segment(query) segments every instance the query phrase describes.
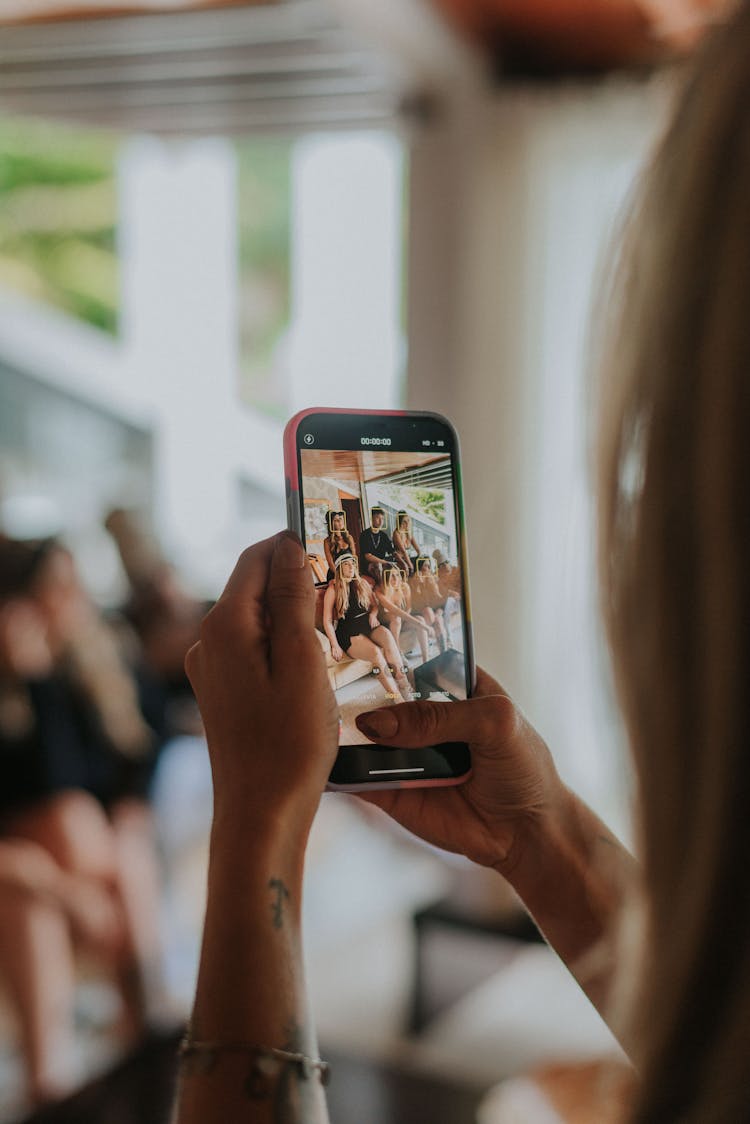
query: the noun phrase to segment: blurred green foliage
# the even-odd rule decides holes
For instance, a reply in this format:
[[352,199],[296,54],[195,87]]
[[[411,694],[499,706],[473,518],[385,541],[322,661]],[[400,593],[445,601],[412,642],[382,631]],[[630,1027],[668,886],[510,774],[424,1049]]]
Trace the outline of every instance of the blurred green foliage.
[[445,525],[445,493],[441,491],[435,491],[427,489],[413,489],[413,505],[423,512],[433,520],[441,525]]
[[118,136],[34,120],[0,120],[0,283],[41,301],[45,301],[111,334],[117,330],[119,289],[115,234],[117,209],[115,174]]
[[291,162],[293,140],[281,137],[259,137],[237,141],[238,179],[239,262],[240,271],[239,298],[241,345],[241,375],[240,394],[243,400],[273,415],[283,416],[287,412],[286,397],[277,349],[289,324],[291,304],[290,260]]

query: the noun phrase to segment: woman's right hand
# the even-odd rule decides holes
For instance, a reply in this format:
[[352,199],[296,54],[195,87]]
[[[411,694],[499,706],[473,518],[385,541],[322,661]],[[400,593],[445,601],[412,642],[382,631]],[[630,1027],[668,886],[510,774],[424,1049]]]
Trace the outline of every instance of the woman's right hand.
[[407,703],[362,714],[356,724],[373,742],[410,749],[453,741],[469,743],[473,770],[466,783],[453,787],[392,790],[364,793],[361,798],[383,809],[408,830],[435,845],[507,874],[516,866],[525,842],[536,828],[564,807],[567,792],[559,777],[547,747],[500,686],[487,674],[479,669],[475,696],[470,700],[454,702],[427,701]]
[[337,643],[331,645],[331,656],[335,662],[340,662],[344,654],[342,649]]

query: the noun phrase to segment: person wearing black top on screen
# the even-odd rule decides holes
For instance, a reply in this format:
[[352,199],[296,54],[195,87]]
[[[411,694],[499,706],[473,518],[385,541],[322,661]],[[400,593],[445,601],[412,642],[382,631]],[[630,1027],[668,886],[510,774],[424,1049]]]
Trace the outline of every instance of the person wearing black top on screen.
[[370,576],[377,582],[381,580],[383,562],[396,562],[393,543],[385,527],[385,513],[382,507],[376,506],[371,508],[371,525],[361,533],[359,541],[359,555],[362,572]]

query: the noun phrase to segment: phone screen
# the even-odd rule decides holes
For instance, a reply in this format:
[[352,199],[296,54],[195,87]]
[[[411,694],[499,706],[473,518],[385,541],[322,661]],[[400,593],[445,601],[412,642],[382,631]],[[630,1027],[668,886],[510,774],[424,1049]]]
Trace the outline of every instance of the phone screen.
[[468,697],[471,689],[471,641],[457,450],[453,429],[433,416],[333,415],[322,414],[305,417],[296,433],[303,538],[316,581],[316,624],[325,653],[341,719],[340,746],[372,745],[355,723],[359,713],[405,701],[425,699],[447,702]]

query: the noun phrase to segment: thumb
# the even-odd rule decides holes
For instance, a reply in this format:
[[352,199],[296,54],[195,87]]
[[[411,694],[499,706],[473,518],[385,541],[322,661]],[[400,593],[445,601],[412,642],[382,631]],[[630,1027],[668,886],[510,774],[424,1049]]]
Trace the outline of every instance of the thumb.
[[309,565],[304,551],[297,537],[288,533],[282,533],[276,538],[271,559],[266,594],[266,601],[268,613],[272,668],[293,662],[294,648],[313,638],[314,618],[314,587]]
[[425,701],[406,703],[394,707],[382,708],[359,715],[356,720],[358,728],[373,741],[405,748],[416,748],[449,742],[464,742],[481,749],[503,741],[512,733],[517,721],[517,713],[510,698],[502,693],[463,701]]

